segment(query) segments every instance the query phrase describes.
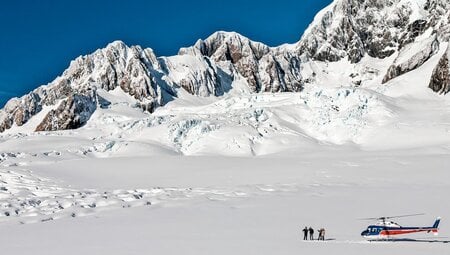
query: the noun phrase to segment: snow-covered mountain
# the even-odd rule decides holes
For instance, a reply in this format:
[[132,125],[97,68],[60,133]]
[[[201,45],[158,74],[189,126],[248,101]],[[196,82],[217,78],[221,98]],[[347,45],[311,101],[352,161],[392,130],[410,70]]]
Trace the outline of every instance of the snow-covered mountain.
[[105,104],[104,100],[96,94],[96,89],[112,90],[118,87],[136,99],[136,105],[149,112],[177,97],[177,91],[181,88],[193,95],[204,97],[221,95],[230,90],[233,82],[242,79],[252,92],[269,91],[300,91],[301,83],[298,59],[287,53],[276,54],[268,47],[260,43],[255,43],[244,37],[235,33],[217,32],[205,41],[200,41],[193,47],[181,50],[178,56],[157,58],[151,49],[143,49],[138,46],[129,47],[119,41],[114,42],[90,55],[80,57],[73,61],[65,72],[48,85],[42,86],[21,98],[12,98],[0,113],[0,132],[15,126],[21,126],[45,107],[53,107],[36,128],[36,131],[60,130],[77,128],[85,124],[97,107]]
[[[270,47],[233,32],[217,32],[206,39],[197,41],[193,46],[180,49],[178,56],[157,57],[150,48],[144,49],[139,46],[128,46],[118,40],[91,54],[75,59],[64,73],[49,84],[39,87],[23,97],[11,99],[0,112],[0,132],[49,131],[76,129],[92,122],[90,126],[105,124],[101,116],[108,109],[119,115],[118,105],[126,104],[127,110],[122,110],[122,115],[127,115],[131,111],[140,111],[135,120],[152,120],[165,113],[164,122],[170,121],[169,129],[180,134],[171,140],[176,144],[186,140],[198,140],[199,136],[186,133],[186,128],[199,128],[199,132],[208,132],[220,128],[224,130],[236,126],[251,126],[252,131],[239,129],[230,132],[233,139],[244,133],[251,145],[261,138],[262,119],[272,118],[263,131],[275,135],[281,131],[298,132],[315,139],[339,143],[359,140],[355,136],[375,127],[394,113],[392,95],[429,96],[428,91],[436,91],[435,100],[443,100],[438,94],[447,94],[450,90],[449,46],[450,30],[450,0],[386,0],[381,1],[337,0],[320,12],[298,42],[294,44]],[[178,128],[184,127],[184,131],[174,131]],[[246,114],[252,117],[246,122]],[[408,87],[407,83],[416,84]]]
[[[448,35],[448,1],[418,0],[386,0],[376,1],[343,0],[335,1],[317,15],[313,23],[307,30],[297,46],[299,51],[314,59],[324,61],[337,61],[346,57],[353,63],[357,63],[366,55],[382,59],[397,54],[404,49],[410,51],[407,46],[429,30],[443,41]],[[426,36],[434,38],[430,35]]]
[[[89,55],[76,58],[60,77],[20,98],[11,99],[0,112],[0,234],[2,254],[184,254],[346,254],[440,254],[450,254],[448,221],[450,206],[442,197],[450,192],[450,45],[450,0],[337,0],[318,14],[298,43],[269,47],[233,32],[218,32],[190,47],[182,48],[176,56],[158,57],[150,50],[116,41]],[[439,216],[443,218],[438,238],[426,233],[397,237],[389,235],[389,242],[367,242],[359,234],[372,223],[356,220],[365,217],[412,214],[416,212],[427,213],[424,217],[401,219],[400,224],[426,226]],[[306,225],[315,228],[326,228],[326,240],[320,241],[300,241],[301,230]]]

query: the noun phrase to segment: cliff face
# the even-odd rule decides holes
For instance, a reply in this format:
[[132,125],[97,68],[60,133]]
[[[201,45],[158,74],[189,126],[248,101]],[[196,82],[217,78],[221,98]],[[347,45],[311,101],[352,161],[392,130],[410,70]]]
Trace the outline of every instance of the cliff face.
[[443,94],[447,94],[450,90],[450,67],[449,63],[450,55],[450,45],[447,49],[446,53],[443,55],[438,64],[435,68],[433,72],[429,86],[432,90],[438,93]]
[[[110,44],[105,48],[97,51],[90,55],[80,57],[70,63],[69,67],[62,75],[46,86],[42,86],[21,98],[10,100],[2,111],[0,121],[0,132],[14,125],[20,126],[24,124],[33,116],[41,111],[44,106],[51,106],[55,105],[57,109],[50,112],[42,121],[36,130],[50,130],[65,129],[82,126],[88,119],[95,109],[98,100],[95,92],[97,89],[112,90],[119,87],[135,98],[140,106],[146,110],[152,112],[154,108],[164,103],[165,100],[171,100],[165,94],[172,95],[174,91],[166,90],[167,93],[161,93],[162,89],[157,84],[158,71],[156,71],[158,64],[156,57],[150,49],[143,49],[137,46],[127,47],[123,42],[115,42]],[[55,121],[60,116],[65,119],[72,119]],[[81,112],[83,116],[78,116]]]
[[40,124],[36,127],[36,131],[52,131],[70,129],[75,129],[80,127],[84,125],[89,119],[96,109],[95,91],[92,91],[86,95],[78,94],[70,95],[67,99],[63,100],[55,110],[51,110],[45,117]]
[[367,1],[357,0],[340,0],[334,2],[318,14],[297,45],[298,52],[306,57],[321,61],[338,61],[346,57],[351,63],[357,63],[366,55],[381,59],[391,56],[423,34],[430,28],[444,37],[449,36],[445,33],[446,27],[444,15],[448,15],[449,1],[417,0],[371,0]]
[[180,54],[184,54],[196,56],[204,56],[209,58],[216,63],[223,64],[226,62],[231,63],[235,72],[245,78],[252,92],[275,92],[300,91],[302,87],[302,80],[300,72],[300,60],[296,55],[286,51],[276,51],[261,43],[254,42],[245,37],[236,33],[217,32],[205,40],[199,40],[193,47],[180,49]]
[[436,36],[437,35],[425,35],[423,39],[416,40],[402,48],[399,53],[393,64],[391,65],[383,79],[383,84],[401,75],[416,69],[422,65],[439,51],[439,47],[440,43]]

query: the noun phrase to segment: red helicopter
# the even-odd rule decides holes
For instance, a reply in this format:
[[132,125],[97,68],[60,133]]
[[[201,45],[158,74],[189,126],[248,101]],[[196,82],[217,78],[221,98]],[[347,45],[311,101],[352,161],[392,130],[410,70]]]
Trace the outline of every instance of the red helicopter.
[[367,226],[367,229],[362,232],[361,236],[370,240],[389,240],[393,236],[423,232],[432,233],[436,235],[438,234],[438,229],[441,218],[439,216],[431,227],[404,227],[390,220],[390,219],[397,218],[417,216],[422,214],[412,214],[410,215],[405,215],[384,217],[374,218],[367,218],[361,220],[375,220],[379,221],[374,225]]

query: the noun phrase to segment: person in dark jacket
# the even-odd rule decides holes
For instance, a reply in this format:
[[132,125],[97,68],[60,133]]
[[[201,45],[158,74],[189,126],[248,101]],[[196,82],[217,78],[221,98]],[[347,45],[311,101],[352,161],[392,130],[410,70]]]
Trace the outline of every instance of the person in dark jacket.
[[308,233],[308,229],[305,225],[305,228],[301,231],[303,231],[304,236],[303,240],[307,240]]
[[309,232],[310,240],[314,240],[314,230],[311,226],[309,229]]

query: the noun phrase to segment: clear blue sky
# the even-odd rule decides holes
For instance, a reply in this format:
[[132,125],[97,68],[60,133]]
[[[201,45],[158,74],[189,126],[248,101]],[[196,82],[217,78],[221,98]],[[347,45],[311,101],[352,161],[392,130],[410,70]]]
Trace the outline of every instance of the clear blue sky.
[[0,108],[10,97],[19,96],[43,84],[47,84],[66,69],[70,61],[78,56],[87,54],[115,40],[121,40],[130,45],[136,44],[154,49],[158,56],[175,55],[180,47],[193,45],[198,38],[205,38],[217,30],[236,31],[254,40],[263,42],[271,46],[298,41],[303,32],[318,11],[333,1],[329,0],[284,0],[270,1],[260,0],[256,1],[236,0],[217,1],[207,0],[147,0],[128,1],[122,0],[75,0],[71,1],[59,0],[19,0],[15,1],[3,1],[0,8]]

